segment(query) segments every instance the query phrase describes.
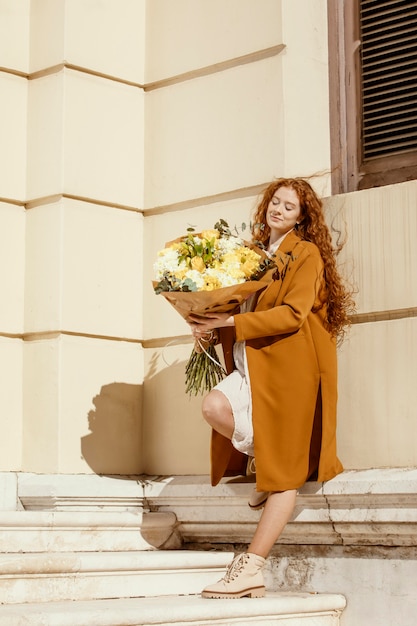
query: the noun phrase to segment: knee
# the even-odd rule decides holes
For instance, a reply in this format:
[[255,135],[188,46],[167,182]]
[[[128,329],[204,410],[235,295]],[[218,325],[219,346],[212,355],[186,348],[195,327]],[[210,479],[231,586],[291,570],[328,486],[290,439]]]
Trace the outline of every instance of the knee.
[[202,405],[202,410],[203,418],[207,421],[209,425],[214,426],[219,423],[222,419],[227,409],[227,401],[224,395],[220,392],[216,390],[212,390],[203,400]]

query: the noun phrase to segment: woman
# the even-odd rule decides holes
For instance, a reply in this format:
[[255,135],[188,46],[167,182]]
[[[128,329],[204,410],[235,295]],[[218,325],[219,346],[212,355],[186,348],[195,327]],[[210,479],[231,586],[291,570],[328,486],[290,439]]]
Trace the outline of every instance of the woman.
[[262,568],[269,553],[294,511],[297,490],[308,480],[328,481],[344,469],[336,455],[336,423],[337,377],[336,346],[349,322],[348,314],[354,304],[338,273],[329,230],[325,223],[321,201],[308,182],[300,178],[290,179],[280,178],[268,186],[256,211],[252,231],[254,240],[264,244],[277,265],[266,277],[266,285],[246,312],[235,314],[208,314],[204,317],[190,316],[190,323],[195,339],[209,340],[218,328],[227,366],[234,371],[216,386],[203,400],[203,416],[212,427],[212,484],[216,485],[223,476],[242,473],[249,455],[254,455],[256,463],[256,492],[249,503],[252,508],[265,507],[247,552],[236,556],[222,580],[205,588],[201,595],[211,598],[260,597],[265,593]]

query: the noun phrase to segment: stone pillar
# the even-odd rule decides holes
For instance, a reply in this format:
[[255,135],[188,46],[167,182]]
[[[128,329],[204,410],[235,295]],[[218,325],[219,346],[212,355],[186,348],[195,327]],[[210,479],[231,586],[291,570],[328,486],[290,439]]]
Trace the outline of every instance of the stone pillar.
[[119,4],[111,0],[93,3],[70,0],[13,2],[1,1],[2,27],[9,36],[10,49],[4,45],[1,78],[5,95],[2,99],[8,109],[1,119],[11,149],[5,154],[0,195],[3,239],[1,270],[11,287],[1,314],[2,380],[5,385],[1,415],[8,422],[7,437],[1,441],[1,469],[46,472],[137,474],[144,468],[141,452],[141,405],[143,378],[142,319],[142,280],[144,95],[143,91],[145,4],[142,0],[125,0],[122,13]]

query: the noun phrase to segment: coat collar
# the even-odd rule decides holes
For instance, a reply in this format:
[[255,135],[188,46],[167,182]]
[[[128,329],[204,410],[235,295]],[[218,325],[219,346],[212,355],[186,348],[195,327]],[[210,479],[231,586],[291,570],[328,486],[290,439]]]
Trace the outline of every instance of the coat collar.
[[289,232],[280,245],[276,251],[287,254],[291,253],[296,244],[300,242],[301,238],[295,230],[291,230],[293,231]]

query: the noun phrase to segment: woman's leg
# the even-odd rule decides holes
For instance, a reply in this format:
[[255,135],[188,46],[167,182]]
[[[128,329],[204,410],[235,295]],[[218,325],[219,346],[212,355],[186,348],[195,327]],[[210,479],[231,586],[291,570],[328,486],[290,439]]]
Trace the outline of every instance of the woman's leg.
[[290,519],[294,511],[297,491],[295,489],[281,492],[272,492],[269,496],[252,540],[248,548],[248,552],[258,555],[266,559],[270,551],[282,532],[287,523]]
[[262,572],[267,556],[293,513],[296,495],[296,489],[283,492],[275,492],[270,494],[251,543],[248,548],[247,552],[237,555],[229,566],[225,576],[215,584],[207,586],[202,592],[202,597],[213,598],[238,598],[246,596],[255,597],[263,597],[265,593],[265,586]]
[[[253,538],[246,553],[237,556],[230,565],[224,578],[216,583],[205,588],[202,593],[203,597],[214,598],[233,598],[246,596],[257,597],[262,597],[265,592],[262,570],[268,555],[293,513],[296,499],[296,489],[282,492],[274,492],[270,494],[266,503]],[[212,428],[230,440],[233,436],[235,425],[231,406],[227,398],[221,391],[214,389],[204,398],[202,408],[203,416]]]
[[202,412],[204,418],[212,428],[228,439],[232,439],[235,425],[232,409],[227,397],[219,390],[214,389],[203,399]]
[[[295,507],[296,496],[297,490],[288,490],[281,492],[274,492],[270,494],[266,503],[253,538],[248,548],[248,553],[253,553],[266,558],[292,515]],[[227,398],[221,391],[214,389],[203,399],[202,411],[204,419],[218,432],[229,439],[232,439],[235,425],[231,406]]]

